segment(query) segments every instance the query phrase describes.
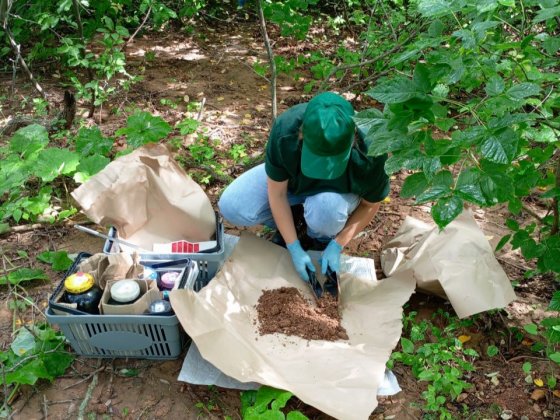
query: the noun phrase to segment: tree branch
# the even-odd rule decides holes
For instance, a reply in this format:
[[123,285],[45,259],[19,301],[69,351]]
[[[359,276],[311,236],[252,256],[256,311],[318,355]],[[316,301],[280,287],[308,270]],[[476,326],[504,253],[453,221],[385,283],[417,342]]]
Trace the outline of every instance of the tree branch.
[[50,112],[50,106],[47,95],[41,86],[35,78],[27,65],[25,60],[21,54],[21,47],[15,40],[8,26],[8,19],[12,3],[10,0],[1,0],[0,5],[0,20],[2,27],[8,38],[12,50],[15,56],[15,61],[19,61],[21,66],[28,76],[33,85],[46,102],[47,111]]
[[[82,53],[85,58],[86,44],[83,29],[83,25],[81,19],[80,10],[80,6],[77,0],[73,0],[73,8],[75,17],[78,27],[78,34],[83,45]],[[91,87],[91,101],[89,107],[88,118],[92,118],[94,114],[95,108],[95,101],[96,97],[95,88]],[[88,83],[94,81],[94,75],[92,70],[89,66],[86,70],[88,79]]]
[[276,81],[277,77],[276,68],[274,57],[267,31],[266,26],[266,22],[264,17],[264,13],[262,7],[261,0],[257,0],[257,7],[259,18],[261,30],[262,32],[271,70],[271,77],[270,81],[271,89],[272,111],[272,122],[274,122],[277,116],[277,109],[276,86]]

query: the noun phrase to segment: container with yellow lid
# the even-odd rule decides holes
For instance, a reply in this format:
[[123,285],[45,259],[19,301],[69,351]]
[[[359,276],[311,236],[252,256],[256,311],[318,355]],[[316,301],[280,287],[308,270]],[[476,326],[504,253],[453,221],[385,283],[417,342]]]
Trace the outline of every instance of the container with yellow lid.
[[66,303],[77,304],[78,310],[92,314],[99,314],[98,306],[102,295],[102,290],[95,284],[95,280],[91,274],[82,272],[76,272],[65,279],[64,284],[65,292],[63,298]]

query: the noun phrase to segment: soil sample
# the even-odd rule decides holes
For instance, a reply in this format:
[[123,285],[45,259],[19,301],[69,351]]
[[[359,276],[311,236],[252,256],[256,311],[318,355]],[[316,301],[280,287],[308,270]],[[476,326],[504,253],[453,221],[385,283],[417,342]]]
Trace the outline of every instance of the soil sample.
[[264,290],[258,301],[256,307],[258,315],[258,329],[260,335],[280,333],[290,336],[297,336],[309,340],[320,340],[335,341],[349,339],[346,331],[340,324],[341,319],[339,314],[337,299],[329,294],[324,294],[318,301],[316,307],[307,301],[296,287],[283,287],[275,290]]

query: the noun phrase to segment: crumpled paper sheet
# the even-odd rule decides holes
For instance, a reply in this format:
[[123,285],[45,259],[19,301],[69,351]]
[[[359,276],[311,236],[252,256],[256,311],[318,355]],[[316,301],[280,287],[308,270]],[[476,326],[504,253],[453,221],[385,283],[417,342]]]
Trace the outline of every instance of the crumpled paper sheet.
[[241,382],[254,382],[290,391],[304,402],[334,417],[341,419],[366,419],[377,405],[377,391],[384,378],[385,365],[400,337],[402,326],[402,306],[412,294],[415,284],[410,272],[400,272],[396,275],[378,282],[361,279],[346,272],[340,275],[340,307],[343,325],[347,331],[350,340],[331,342],[316,340],[312,341],[280,334],[260,336],[257,330],[257,315],[255,307],[263,289],[273,289],[281,287],[296,287],[311,300],[312,296],[306,284],[297,275],[287,251],[267,241],[248,235],[242,235],[230,258],[212,281],[198,293],[188,290],[173,290],[170,295],[172,306],[186,332],[197,346],[203,358],[227,375]]
[[437,226],[429,225],[415,218],[407,217],[393,239],[386,244],[381,254],[381,266],[386,276],[393,276],[400,272],[412,270],[418,289],[448,299],[459,317],[463,318],[481,312],[504,307],[517,298],[506,274],[494,256],[491,246],[469,210],[465,210],[461,215],[440,232]]
[[117,159],[74,191],[72,195],[89,219],[98,224],[117,227],[119,236],[150,251],[154,243],[164,243],[184,239],[194,242],[210,240],[214,235],[216,227],[215,213],[208,197],[199,185],[190,178],[172,157],[169,150],[162,144],[150,144]]

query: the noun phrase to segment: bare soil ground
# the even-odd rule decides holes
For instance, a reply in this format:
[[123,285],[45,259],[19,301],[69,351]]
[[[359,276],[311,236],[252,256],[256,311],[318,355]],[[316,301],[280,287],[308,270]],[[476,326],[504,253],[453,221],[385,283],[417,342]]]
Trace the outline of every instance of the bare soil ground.
[[[125,124],[126,116],[137,107],[160,115],[172,125],[186,116],[186,102],[207,99],[201,119],[210,136],[219,140],[218,147],[227,150],[234,144],[244,144],[253,158],[261,156],[270,126],[270,98],[267,81],[251,70],[255,60],[266,61],[258,26],[254,23],[236,22],[234,26],[197,27],[191,35],[175,30],[141,36],[127,50],[130,74],[143,74],[143,80],[97,111],[93,120],[83,120],[86,125],[99,124],[105,135],[113,135],[115,130]],[[50,383],[42,382],[36,386],[23,388],[13,401],[14,418],[25,419],[53,418],[58,419],[75,418],[85,394],[95,378],[92,397],[85,411],[88,418],[150,419],[155,418],[240,418],[240,391],[201,386],[192,386],[176,381],[184,355],[177,360],[161,362],[138,360],[102,360],[78,358],[65,376]],[[513,339],[506,326],[518,326],[541,319],[553,289],[551,279],[540,277],[524,279],[523,274],[529,267],[517,253],[504,248],[497,256],[511,280],[517,283],[518,300],[499,313],[481,315],[468,333],[473,338],[466,344],[484,355],[476,364],[477,370],[469,379],[475,386],[461,397],[467,413],[460,411],[460,404],[449,405],[458,417],[497,418],[506,410],[511,410],[513,418],[533,419],[558,416],[558,399],[549,392],[537,400],[530,398],[536,385],[525,382],[521,366],[527,359],[533,363],[534,376],[545,378],[549,368],[547,363],[533,356],[526,346]],[[36,262],[35,255],[46,250],[101,252],[102,241],[68,227],[46,227],[2,236],[0,248],[16,262],[49,268]],[[411,202],[398,197],[405,174],[398,174],[393,178],[391,195],[373,222],[349,246],[347,253],[375,259],[379,268],[379,253],[383,244],[393,236],[407,215],[429,221],[429,206],[411,206]],[[407,368],[398,367],[394,370],[404,391],[393,397],[382,399],[371,419],[399,419],[418,418],[421,412],[410,405],[421,400],[420,395],[427,385],[416,380]],[[475,210],[476,220],[494,246],[507,231],[504,225],[506,210],[498,207],[488,210]],[[9,95],[1,110],[5,114],[30,111],[21,105],[23,98],[33,93],[28,83],[20,76],[12,96],[9,75],[0,75],[0,87]],[[305,78],[295,81],[282,75],[277,83],[281,110],[308,99],[302,92]],[[449,304],[435,297],[416,294],[406,310],[417,309],[422,317],[429,317],[439,308],[452,312]],[[50,272],[51,281],[31,283],[27,289],[42,310],[47,306],[48,297],[60,280],[60,274]],[[64,90],[56,74],[39,72],[44,88],[56,99],[61,99]],[[4,310],[0,324],[0,343],[4,349],[11,340],[11,315]],[[314,419],[329,418],[295,399],[289,404]],[[278,42],[277,51],[288,54],[305,49],[305,45]],[[205,187],[214,204],[224,183],[214,182]],[[485,357],[489,344],[497,344],[503,352],[494,358]],[[243,165],[231,165],[226,172],[234,178],[244,170]],[[352,98],[356,107],[360,109],[370,105],[364,97]],[[8,291],[0,289],[1,306],[5,308]],[[17,250],[26,250],[30,260],[18,259]],[[499,383],[492,383],[487,375],[498,371]],[[138,369],[138,376],[128,377],[123,369]],[[22,313],[20,322],[30,321],[31,313]],[[239,230],[227,225],[227,231],[236,235]],[[146,58],[147,51],[155,54],[153,61]],[[168,100],[174,101],[176,107],[165,105]]]

